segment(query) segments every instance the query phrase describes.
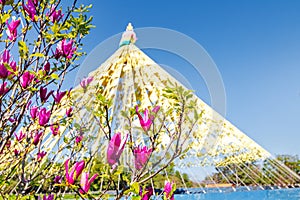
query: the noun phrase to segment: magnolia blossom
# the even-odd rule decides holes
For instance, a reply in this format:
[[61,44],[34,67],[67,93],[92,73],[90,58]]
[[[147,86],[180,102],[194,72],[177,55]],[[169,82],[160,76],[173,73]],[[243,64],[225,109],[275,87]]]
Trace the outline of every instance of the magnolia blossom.
[[71,107],[68,109],[66,109],[66,115],[67,117],[71,117],[72,115],[73,108]]
[[142,189],[143,188],[140,188],[140,192],[139,194],[141,198],[141,200],[150,200],[150,199],[153,194],[153,188],[151,187],[146,187],[144,192]]
[[53,135],[56,136],[58,133],[59,135],[59,125],[52,125],[50,126],[50,130],[51,130]]
[[51,110],[47,111],[46,108],[42,108],[39,113],[39,125],[43,126],[47,124],[49,121],[51,114]]
[[62,19],[62,18],[64,15],[61,10],[55,10],[55,6],[52,6],[50,10],[47,14],[48,17],[49,15],[49,19],[50,19],[52,23],[57,22]]
[[57,93],[56,91],[54,95],[53,95],[55,103],[58,104],[59,104],[61,100],[67,92],[66,91],[62,92],[57,91]]
[[10,117],[8,120],[10,121],[8,122],[14,123],[18,120],[15,118]]
[[68,42],[66,42],[66,39],[64,39],[58,43],[56,48],[55,57],[57,59],[61,57],[62,56],[67,58],[70,59],[72,58],[75,51],[76,51],[76,47],[73,47],[73,40],[71,40]]
[[90,179],[91,180],[88,180],[89,176],[89,173],[83,172],[81,176],[80,184],[81,188],[80,190],[79,190],[81,194],[83,194],[87,193],[90,188],[91,183],[97,178],[98,174],[94,174]]
[[[16,63],[16,61],[12,60],[10,63],[10,66],[13,71],[16,72],[16,66],[17,68]],[[8,73],[11,74],[11,72]]]
[[148,161],[148,159],[149,159],[152,152],[152,148],[147,149],[149,148],[146,146],[142,147],[138,146],[134,148],[133,152],[135,160],[134,159],[135,167],[138,171],[139,170],[143,168],[144,166]]
[[32,119],[35,119],[38,115],[39,111],[38,113],[38,107],[36,106],[32,106],[30,109],[30,115]]
[[54,183],[59,184],[63,183],[62,182],[62,177],[58,175],[56,177],[55,175],[54,182]]
[[44,103],[45,103],[50,96],[51,94],[52,96],[53,90],[49,91],[48,95],[47,92],[47,88],[41,87],[40,88],[39,92],[40,94],[41,102]]
[[28,71],[26,71],[20,78],[20,83],[22,87],[22,88],[26,88],[30,85],[33,80],[34,80],[35,76]]
[[15,132],[14,134],[18,142],[19,140],[19,143],[22,139],[23,141],[23,138],[27,136],[25,135],[27,134],[23,133],[22,129],[20,132],[16,134]]
[[37,13],[36,7],[37,3],[37,0],[31,1],[33,0],[28,0],[26,4],[27,5],[23,4],[23,7],[25,11],[31,19],[33,21],[35,21],[35,16]]
[[13,17],[11,23],[8,23],[8,19],[6,22],[8,29],[7,28],[6,32],[8,36],[8,39],[12,41],[15,41],[17,36],[17,29],[20,23],[20,18],[19,20],[15,20],[15,17]]
[[67,184],[72,185],[73,185],[78,177],[79,177],[83,170],[85,166],[85,162],[83,160],[79,162],[76,162],[73,166],[69,172],[69,163],[70,159],[67,159],[65,163],[66,176],[66,180]]
[[121,133],[117,132],[119,133],[114,134],[114,135],[109,142],[107,152],[107,160],[110,166],[114,166],[118,161],[123,151],[127,140],[128,135],[127,133],[125,137],[121,142]]
[[0,78],[4,79],[7,78],[8,74],[8,70],[7,69],[3,63],[0,63]]
[[[154,118],[154,116],[153,115],[149,115],[149,112],[147,108],[146,108],[144,112],[144,116],[143,116],[139,113],[138,106],[136,106],[136,112],[138,116],[140,123],[141,127],[146,131],[148,131],[150,128],[153,122]],[[153,113],[157,113],[161,107],[157,106],[152,110]]]
[[2,55],[0,55],[0,78],[5,79],[9,76],[12,72],[7,69],[7,66],[9,66],[15,73],[16,69],[16,62],[12,60],[10,62],[11,55],[9,51],[5,49],[6,50],[4,50]]
[[81,87],[84,89],[86,89],[88,86],[93,80],[93,76],[89,76],[91,77],[84,78],[80,83]]
[[164,199],[170,200],[174,200],[174,192],[176,188],[176,184],[173,182],[171,182],[165,181],[164,192],[164,197],[165,197]]
[[47,62],[46,63],[43,68],[43,69],[46,73],[47,75],[49,73],[50,69],[50,64],[51,63]]
[[7,82],[2,83],[4,84],[1,83],[0,86],[0,97],[8,92],[9,88],[8,86],[7,88]]
[[42,160],[47,153],[48,152],[43,151],[38,153],[37,154],[37,160],[40,161]]
[[16,149],[14,149],[14,153],[16,157],[17,156],[20,154],[20,151]]
[[77,137],[76,135],[75,142],[76,144],[80,143],[82,141],[83,137],[83,135],[78,135]]
[[37,131],[33,139],[33,144],[36,145],[40,142],[40,139],[43,133],[41,131],[40,133],[38,132]]
[[11,55],[9,51],[5,49],[3,52],[3,53],[0,58],[0,62],[3,63],[9,63],[10,57]]

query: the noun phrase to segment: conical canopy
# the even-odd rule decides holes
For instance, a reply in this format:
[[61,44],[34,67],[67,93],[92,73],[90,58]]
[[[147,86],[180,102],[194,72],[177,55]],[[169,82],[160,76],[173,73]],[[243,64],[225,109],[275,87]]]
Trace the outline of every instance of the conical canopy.
[[[98,125],[108,120],[111,123],[109,128],[116,132],[120,132],[124,135],[128,130],[129,121],[123,113],[134,109],[137,104],[141,110],[146,108],[150,109],[157,105],[161,106],[161,111],[167,111],[174,106],[174,102],[163,95],[163,89],[169,87],[180,86],[185,90],[189,90],[139,49],[134,43],[136,39],[135,34],[131,26],[124,34],[118,50],[94,71],[89,73],[89,77],[93,77],[93,80],[87,88],[83,89],[80,85],[73,89],[76,106],[82,108],[77,116],[77,124],[83,124],[93,138],[92,143],[87,147],[94,153],[100,149],[105,151],[107,141],[105,133],[109,129]],[[175,161],[180,168],[201,166],[224,167],[230,164],[249,163],[262,160],[271,159],[271,154],[264,149],[210,107],[194,94],[190,97],[201,116],[200,120],[193,127],[188,120],[183,121],[183,126],[191,133],[187,139],[187,144],[189,147],[182,158]],[[104,101],[111,100],[111,107],[105,111],[111,116],[107,120],[100,115],[98,120],[91,113],[96,113],[100,109],[98,104],[95,103],[98,97]],[[165,125],[171,133],[176,128],[172,122],[178,118],[177,113],[168,113],[166,119],[170,122]],[[169,142],[171,134],[166,132],[159,137],[162,144],[161,148]],[[147,143],[144,138],[143,134],[139,134],[140,129],[135,129],[136,136],[135,143]],[[140,126],[137,118],[131,123],[135,126]],[[131,159],[129,155],[124,155],[124,163]],[[195,116],[191,113],[189,117],[193,118]],[[130,154],[129,149],[126,153]]]

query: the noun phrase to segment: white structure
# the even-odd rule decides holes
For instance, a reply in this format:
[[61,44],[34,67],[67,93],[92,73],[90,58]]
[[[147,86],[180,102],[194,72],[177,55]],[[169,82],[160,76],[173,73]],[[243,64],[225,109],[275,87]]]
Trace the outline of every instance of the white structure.
[[[136,36],[130,23],[120,42],[120,48],[97,69],[88,75],[95,78],[84,92],[80,85],[72,90],[77,108],[82,108],[76,116],[78,123],[89,130],[88,132],[93,138],[90,146],[88,146],[89,151],[93,153],[99,153],[105,157],[105,153],[107,142],[105,134],[109,128],[100,126],[99,124],[105,124],[106,120],[104,116],[95,117],[92,113],[97,114],[98,110],[104,109],[95,103],[98,97],[103,101],[112,100],[111,105],[107,112],[111,118],[109,118],[111,129],[115,132],[119,131],[123,133],[128,132],[128,120],[121,112],[132,110],[136,105],[140,104],[140,109],[151,108],[156,105],[161,105],[161,112],[165,112],[174,106],[174,102],[163,95],[163,90],[167,87],[181,86],[185,90],[189,90],[146,55],[134,44]],[[298,182],[300,180],[298,176],[283,165],[273,159],[268,151],[263,148],[216,112],[208,105],[195,95],[191,95],[190,101],[194,103],[201,117],[193,127],[188,120],[183,121],[183,133],[188,136],[184,147],[189,149],[182,158],[175,161],[178,168],[184,170],[191,168],[190,173],[195,173],[195,168],[203,168],[212,167],[216,169],[220,169],[229,166],[232,171],[232,167],[236,165],[235,169],[240,168],[253,179],[253,185],[279,185],[284,186]],[[178,113],[173,112],[166,115],[166,126],[171,133],[166,131],[160,134],[161,145],[157,147],[164,150],[170,141],[172,136],[171,134],[176,129],[175,125],[178,118]],[[132,122],[134,139],[136,144],[147,144],[146,136],[136,127],[140,126],[137,118]],[[259,175],[248,165],[254,162],[261,163],[265,161],[273,169]],[[263,175],[267,176],[271,174],[280,178],[275,182],[257,183],[257,176]],[[125,165],[131,163],[130,149],[126,149],[128,154],[123,157],[123,161]],[[231,183],[234,182],[225,174],[222,175]],[[243,180],[236,179],[237,183],[243,185]],[[195,114],[190,113],[188,117],[193,118]],[[215,182],[213,178],[211,181]]]

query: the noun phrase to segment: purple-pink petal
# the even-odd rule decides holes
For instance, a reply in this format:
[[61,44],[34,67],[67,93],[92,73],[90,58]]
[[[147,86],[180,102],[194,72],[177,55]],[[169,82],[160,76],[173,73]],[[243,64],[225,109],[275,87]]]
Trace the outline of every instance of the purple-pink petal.
[[142,147],[138,146],[134,149],[134,158],[135,168],[138,170],[142,169],[144,166],[148,161],[152,152],[152,148],[149,148],[149,150],[147,146]]
[[47,111],[46,108],[42,108],[39,113],[39,124],[42,126],[46,125],[49,121],[50,119],[51,114],[51,110]]
[[126,142],[128,137],[128,133],[122,141],[121,138],[121,133],[116,133],[111,139],[109,142],[107,152],[107,160],[110,166],[111,166],[115,165],[118,161],[125,147]]

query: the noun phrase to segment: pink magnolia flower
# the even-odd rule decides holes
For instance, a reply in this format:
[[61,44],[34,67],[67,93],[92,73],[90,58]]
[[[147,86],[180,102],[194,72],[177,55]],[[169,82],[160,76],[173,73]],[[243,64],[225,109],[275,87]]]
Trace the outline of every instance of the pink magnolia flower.
[[18,142],[19,142],[27,135],[21,131],[23,130],[20,131],[20,132],[16,134],[15,132],[14,134]]
[[123,151],[127,140],[128,135],[127,133],[125,137],[121,142],[121,133],[117,132],[119,133],[114,134],[114,135],[109,142],[107,152],[107,160],[110,166],[111,166],[115,165],[118,161]]
[[7,69],[3,63],[0,63],[0,78],[3,79],[7,78],[8,74],[8,70]]
[[50,63],[48,62],[47,61],[43,68],[47,75],[49,73],[50,69]]
[[14,123],[18,120],[15,118],[10,117],[8,120],[10,121],[8,122]]
[[8,29],[7,28],[6,32],[8,36],[8,39],[12,41],[15,41],[17,36],[17,29],[20,23],[20,20],[15,20],[15,19],[13,16],[11,23],[8,23],[8,19],[6,22]]
[[3,63],[9,63],[10,57],[11,56],[9,51],[5,49],[2,55],[1,54],[0,62]]
[[45,103],[50,96],[51,94],[52,96],[53,90],[49,91],[48,95],[47,92],[47,88],[41,87],[40,86],[39,94],[40,92],[40,96],[42,103]]
[[[136,112],[138,116],[140,123],[141,127],[146,131],[148,131],[150,128],[154,119],[154,116],[152,115],[149,116],[149,112],[147,108],[146,108],[144,112],[144,116],[142,117],[143,116],[139,113],[138,109],[138,106],[136,106]],[[152,110],[153,113],[157,113],[161,107],[157,106]]]
[[64,96],[66,93],[66,91],[62,92],[57,91],[57,93],[56,91],[54,95],[53,95],[55,103],[58,104],[59,104],[61,100]]
[[56,48],[55,57],[57,59],[61,57],[61,56],[65,57],[69,59],[72,58],[73,55],[76,50],[76,47],[73,47],[73,40],[71,40],[68,42],[66,42],[66,39],[64,39],[58,43]]
[[42,132],[38,133],[40,132],[36,132],[36,133],[33,139],[33,143],[34,145],[38,145],[38,144],[40,141],[41,135],[42,137]]
[[135,167],[138,171],[139,170],[143,168],[144,166],[148,161],[148,159],[149,159],[152,152],[152,148],[148,149],[148,147],[146,146],[142,147],[138,146],[134,148],[133,152],[135,160],[134,159]]
[[37,154],[37,161],[41,161],[47,153],[48,152],[43,151],[38,153]]
[[57,22],[62,19],[62,18],[64,15],[61,10],[55,10],[55,6],[52,6],[50,10],[51,11],[47,13],[47,17],[48,15],[49,17],[52,22],[52,23]]
[[79,162],[76,162],[73,166],[69,172],[69,163],[70,159],[67,159],[65,163],[66,176],[66,180],[67,184],[72,185],[73,185],[78,177],[79,177],[83,170],[85,166],[85,162],[83,160]]
[[9,51],[5,49],[3,52],[3,53],[0,57],[0,78],[4,79],[8,77],[11,73],[12,72],[8,71],[6,66],[4,65],[9,65],[15,72],[16,68],[16,63],[13,61],[10,62],[10,58],[11,56]]
[[165,199],[170,200],[174,200],[174,192],[176,188],[176,184],[172,181],[172,182],[165,181],[164,191],[164,195]]
[[[50,194],[47,196],[46,194],[44,195],[42,200],[53,200],[54,198],[54,194]],[[39,196],[39,200],[41,199]]]
[[72,115],[73,108],[71,107],[68,109],[66,109],[66,115],[67,117],[71,117]]
[[39,111],[38,113],[38,107],[36,106],[32,106],[30,109],[30,115],[32,119],[35,119],[38,115]]
[[88,180],[89,176],[89,173],[83,172],[81,176],[80,184],[81,188],[80,190],[79,190],[81,194],[86,194],[90,188],[91,183],[97,178],[98,174],[94,174],[90,179],[91,180]]
[[20,152],[20,151],[16,149],[14,149],[14,152],[15,156],[18,156]]
[[76,144],[80,143],[82,141],[83,137],[83,135],[78,135],[77,137],[76,135],[75,142]]
[[9,87],[7,87],[7,82],[2,83],[4,84],[0,84],[0,96],[1,96],[7,93],[9,89]]
[[31,83],[34,79],[35,77],[36,76],[32,74],[28,71],[26,71],[20,78],[20,83],[22,87],[23,88],[27,88]]
[[25,6],[23,3],[23,8],[27,14],[31,19],[33,21],[35,21],[35,16],[37,13],[36,8],[37,2],[36,0],[32,1],[33,0],[28,0]]
[[62,177],[58,175],[56,177],[55,175],[54,182],[54,183],[59,184],[63,183],[62,182]]
[[52,125],[50,126],[50,130],[51,130],[53,135],[56,136],[58,133],[59,135],[59,125]]
[[51,110],[47,111],[46,108],[42,108],[39,113],[39,124],[42,126],[46,125],[49,121],[51,114]]
[[[13,71],[16,72],[17,68],[16,62],[12,60],[10,63],[10,66]],[[10,75],[12,72],[9,71],[8,74]]]
[[145,190],[146,193],[143,195],[143,191],[141,187],[140,190],[139,196],[140,195],[142,197],[141,200],[150,200],[150,198],[153,194],[153,188],[151,187],[146,187]]
[[80,83],[81,87],[84,89],[86,89],[88,86],[93,80],[93,76],[89,76],[91,77],[84,78]]

